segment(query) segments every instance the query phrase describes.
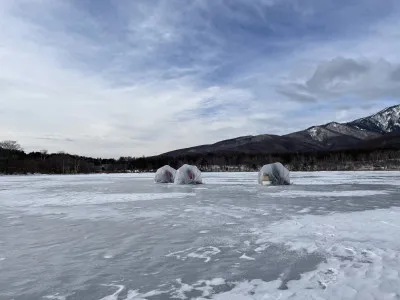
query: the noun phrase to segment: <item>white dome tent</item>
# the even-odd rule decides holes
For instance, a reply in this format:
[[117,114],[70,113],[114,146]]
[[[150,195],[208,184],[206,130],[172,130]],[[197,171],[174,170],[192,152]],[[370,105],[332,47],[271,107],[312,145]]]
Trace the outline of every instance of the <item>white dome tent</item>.
[[155,176],[154,181],[157,183],[173,183],[175,178],[176,172],[176,170],[168,165],[165,165],[157,170]]
[[201,172],[200,171],[196,166],[190,165],[185,164],[177,170],[175,177],[174,183],[177,184],[202,184]]
[[264,185],[290,185],[290,175],[289,170],[284,167],[281,163],[277,162],[277,163],[268,164],[263,166],[260,170],[258,176],[258,180],[259,184]]

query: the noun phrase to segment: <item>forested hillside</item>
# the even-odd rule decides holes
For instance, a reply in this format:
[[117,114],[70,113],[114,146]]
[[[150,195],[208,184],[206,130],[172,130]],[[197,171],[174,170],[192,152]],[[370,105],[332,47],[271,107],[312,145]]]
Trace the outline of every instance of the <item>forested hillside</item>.
[[6,141],[0,143],[0,174],[32,174],[36,173],[51,174],[109,173],[118,172],[140,172],[153,171],[166,164],[176,168],[185,163],[195,164],[203,171],[256,171],[264,164],[279,161],[286,165],[292,171],[341,170],[400,170],[400,150],[394,148],[366,149],[341,151],[275,154],[252,154],[232,152],[226,152],[186,155],[172,157],[168,156],[138,157],[121,157],[117,159],[107,159],[78,156],[62,152],[49,154],[44,150],[37,152],[25,153],[16,142]]

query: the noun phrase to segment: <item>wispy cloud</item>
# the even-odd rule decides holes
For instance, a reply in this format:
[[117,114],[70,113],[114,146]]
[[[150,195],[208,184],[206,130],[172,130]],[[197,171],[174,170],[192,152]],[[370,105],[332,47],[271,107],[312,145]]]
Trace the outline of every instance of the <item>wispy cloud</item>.
[[17,139],[28,150],[48,149],[52,151],[62,150],[82,154],[104,156],[155,154],[177,148],[212,142],[241,135],[265,133],[282,134],[325,121],[355,118],[395,102],[399,94],[399,57],[400,45],[398,32],[400,4],[393,0],[382,2],[377,0],[357,1],[294,1],[290,0],[182,1],[178,0],[162,1],[66,1],[32,0],[28,1],[1,1],[0,6],[0,139]]

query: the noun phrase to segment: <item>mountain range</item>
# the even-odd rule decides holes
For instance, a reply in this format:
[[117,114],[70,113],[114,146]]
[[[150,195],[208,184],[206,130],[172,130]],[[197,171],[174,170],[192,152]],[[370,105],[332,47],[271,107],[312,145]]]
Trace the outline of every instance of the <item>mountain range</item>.
[[161,155],[173,157],[183,155],[225,152],[255,153],[272,154],[303,152],[328,151],[352,149],[391,148],[400,149],[400,104],[389,107],[373,115],[346,123],[331,122],[323,125],[313,126],[307,129],[281,136],[277,135],[266,134],[251,136],[246,136],[225,140],[212,144],[198,146],[176,150]]

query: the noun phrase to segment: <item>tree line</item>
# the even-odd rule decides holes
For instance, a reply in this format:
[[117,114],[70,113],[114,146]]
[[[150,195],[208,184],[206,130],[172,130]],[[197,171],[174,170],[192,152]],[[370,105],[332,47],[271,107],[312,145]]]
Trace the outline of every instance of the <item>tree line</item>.
[[151,172],[166,164],[178,168],[185,163],[197,165],[201,171],[257,171],[262,165],[278,161],[282,163],[292,171],[372,170],[400,170],[400,149],[370,149],[322,152],[272,154],[253,154],[233,152],[224,152],[184,155],[175,157],[163,156],[141,157],[121,157],[117,159],[108,159],[96,158],[74,155],[63,152],[49,153],[45,150],[34,152],[26,153],[16,141],[2,141],[0,145],[0,174],[33,174],[37,173],[48,174],[77,174],[100,173],[141,172]]

